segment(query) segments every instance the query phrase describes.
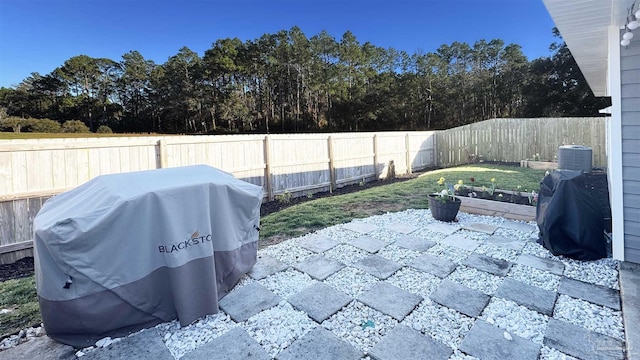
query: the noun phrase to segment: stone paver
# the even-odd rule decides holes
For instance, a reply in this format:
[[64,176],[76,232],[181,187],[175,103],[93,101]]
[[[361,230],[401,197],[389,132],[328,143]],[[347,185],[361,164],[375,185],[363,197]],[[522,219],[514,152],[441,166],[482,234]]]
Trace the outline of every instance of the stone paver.
[[288,302],[296,308],[304,312],[317,322],[320,323],[338,311],[352,301],[351,297],[324,283],[318,282],[309,286],[300,292],[295,294],[288,298]]
[[504,248],[517,251],[521,251],[526,243],[526,241],[514,239],[499,235],[492,235],[486,239],[486,243],[495,245]]
[[370,289],[359,296],[357,300],[385,314],[389,315],[399,321],[403,320],[405,316],[409,314],[422,300],[422,297],[401,289],[395,286],[385,282],[379,282]]
[[276,305],[280,302],[281,298],[257,282],[246,285],[239,289],[232,291],[219,301],[220,308],[226,312],[234,321],[241,322],[260,312]]
[[630,360],[640,360],[640,333],[638,325],[640,322],[640,264],[636,264],[625,261],[620,264],[619,276],[620,282],[620,291],[622,306],[623,323],[625,328],[627,357]]
[[362,234],[366,234],[376,229],[376,226],[369,224],[357,221],[353,221],[351,222],[343,225],[343,228],[349,230],[357,232]]
[[521,254],[516,261],[517,263],[545,271],[548,271],[556,275],[562,275],[564,270],[564,264],[558,260],[542,258],[528,254]]
[[582,327],[559,320],[551,318],[548,324],[546,336],[544,340],[545,345],[559,350],[569,355],[586,360],[599,360],[620,359],[624,359],[623,348],[623,343],[617,339],[588,330]]
[[369,255],[371,256],[362,259],[354,264],[352,266],[356,268],[366,272],[378,278],[382,279],[386,279],[400,269],[402,266],[392,261],[386,259],[377,255]]
[[342,269],[345,265],[338,261],[333,259],[328,258],[322,255],[317,255],[310,257],[299,263],[293,267],[298,270],[306,273],[315,279],[320,280],[324,280],[336,272]]
[[485,255],[475,253],[468,256],[463,263],[464,265],[499,276],[505,276],[508,272],[511,266],[511,263],[505,260],[493,258]]
[[491,297],[478,291],[445,279],[441,283],[437,289],[431,294],[430,298],[441,305],[451,308],[466,315],[473,317],[479,316],[490,300]]
[[[134,334],[124,338],[120,341],[112,344],[103,349],[87,352],[81,359],[96,360],[109,360],[134,359],[174,360],[173,356],[164,344],[157,330],[152,328]],[[2,352],[0,358],[6,353]],[[33,359],[39,359],[34,357]]]
[[363,236],[355,239],[346,243],[348,244],[371,253],[375,253],[387,244],[383,241],[369,236]]
[[452,234],[443,239],[442,243],[446,245],[456,247],[465,250],[469,251],[473,251],[480,245],[479,241],[456,234]]
[[462,230],[463,229],[471,231],[479,232],[491,235],[497,230],[497,226],[489,224],[483,223],[470,223],[462,226]]
[[419,228],[413,225],[401,223],[391,223],[386,226],[387,229],[404,234],[408,234],[418,229]]
[[459,225],[440,223],[441,222],[437,222],[429,224],[426,227],[427,230],[440,233],[446,235],[450,235],[457,231],[461,228]]
[[539,312],[548,316],[552,316],[554,307],[557,297],[557,293],[524,283],[507,277],[506,277],[494,295],[512,301],[513,301],[532,310]]
[[474,357],[485,360],[500,360],[509,359],[528,360],[526,359],[537,360],[541,346],[521,337],[511,333],[504,334],[506,331],[490,324],[482,320],[477,320],[461,344],[460,350]]
[[263,279],[276,273],[287,269],[289,266],[276,259],[267,255],[263,255],[258,258],[256,263],[249,272],[248,275],[254,279],[259,280]]
[[592,303],[608,307],[617,310],[621,310],[620,297],[619,291],[606,287],[588,283],[565,277],[561,281],[558,291],[559,293],[568,295],[572,297],[588,301]]
[[388,333],[371,349],[369,353],[372,358],[378,360],[420,359],[427,359],[434,360],[443,359],[448,359],[453,352],[453,350],[447,346],[404,325],[397,325]]
[[413,236],[404,236],[395,241],[393,244],[401,247],[416,251],[423,252],[434,246],[436,242],[429,240]]
[[296,360],[300,359],[315,360],[330,360],[341,359],[348,360],[352,359],[354,360],[362,358],[364,354],[346,342],[340,339],[330,331],[321,327],[317,327],[309,332],[278,354],[277,360]]
[[538,230],[537,226],[526,223],[519,222],[507,220],[505,220],[499,227],[506,229],[517,230],[517,231],[526,232],[531,232],[538,231]]
[[456,269],[456,264],[449,260],[445,258],[436,256],[429,254],[422,254],[413,260],[409,265],[410,266],[421,271],[427,272],[443,279]]
[[197,348],[193,351],[184,355],[181,359],[186,360],[203,360],[214,359],[237,360],[253,359],[260,360],[268,360],[272,358],[269,355],[245,330],[240,327],[234,327],[226,333],[216,338],[210,342]]
[[[46,359],[67,360],[77,359],[75,355],[76,350],[71,346],[59,343],[51,339],[47,336],[40,336],[42,337],[29,338],[29,340],[17,346],[6,349],[0,352],[0,359],[7,360],[31,360],[38,359],[42,360]],[[173,360],[173,357],[170,358],[159,356],[157,360]],[[101,356],[97,353],[103,351],[97,350],[94,355],[94,360],[98,358],[96,356]]]
[[317,234],[313,234],[299,241],[299,246],[316,253],[321,253],[330,249],[334,247],[340,243],[339,241]]

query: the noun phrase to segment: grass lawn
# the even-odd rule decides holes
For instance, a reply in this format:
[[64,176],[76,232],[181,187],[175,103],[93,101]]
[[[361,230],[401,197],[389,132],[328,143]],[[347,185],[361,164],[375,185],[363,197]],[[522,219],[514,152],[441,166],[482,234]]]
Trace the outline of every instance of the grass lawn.
[[[427,194],[438,191],[437,181],[441,177],[452,183],[462,180],[467,185],[471,185],[470,178],[474,178],[473,186],[489,186],[494,177],[497,189],[511,190],[521,186],[522,191],[539,190],[539,184],[546,171],[517,167],[483,164],[456,167],[427,172],[414,179],[372,188],[353,193],[313,200],[292,206],[261,218],[260,247],[330,226],[373,215],[415,208],[428,208]],[[35,292],[35,277],[31,276],[23,279],[11,280],[0,283],[0,309],[8,309],[13,311],[0,315],[0,337],[14,333],[27,326],[39,324],[41,320]]]
[[514,190],[520,186],[522,192],[534,190],[538,191],[540,182],[546,171],[502,165],[476,164],[425,172],[417,178],[384,186],[380,186],[349,194],[318,199],[289,207],[275,213],[264,216],[261,220],[261,246],[265,246],[282,240],[334,225],[347,222],[353,219],[414,208],[428,208],[427,195],[441,189],[436,183],[441,176],[453,184],[461,180],[467,185],[482,186],[490,186],[493,177],[497,189]]

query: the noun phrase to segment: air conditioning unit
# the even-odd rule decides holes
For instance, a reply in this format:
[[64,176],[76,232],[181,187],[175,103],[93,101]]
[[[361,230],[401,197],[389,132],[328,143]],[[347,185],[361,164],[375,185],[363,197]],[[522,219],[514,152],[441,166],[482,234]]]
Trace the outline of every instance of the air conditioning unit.
[[581,170],[585,173],[590,173],[592,168],[592,148],[579,145],[564,145],[559,147],[558,152],[558,168],[568,170]]

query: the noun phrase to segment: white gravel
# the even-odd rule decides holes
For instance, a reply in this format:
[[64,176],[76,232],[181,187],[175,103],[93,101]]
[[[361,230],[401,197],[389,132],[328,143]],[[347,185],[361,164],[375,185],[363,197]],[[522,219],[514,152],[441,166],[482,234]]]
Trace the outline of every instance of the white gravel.
[[548,322],[548,317],[535,311],[530,310],[514,302],[499,298],[492,298],[490,302],[484,310],[481,316],[482,319],[509,332],[530,340],[534,342],[542,345]]
[[370,255],[369,253],[363,250],[357,248],[353,246],[345,244],[340,244],[322,253],[327,257],[332,258],[341,262],[346,265],[352,265],[358,261]]
[[542,258],[554,258],[550,251],[549,251],[541,245],[536,242],[532,241],[527,241],[524,246],[522,250],[522,254],[527,254],[535,256]]
[[422,254],[420,252],[408,249],[394,245],[390,245],[382,249],[377,252],[377,255],[381,256],[389,260],[394,261],[400,264],[405,265],[409,264],[413,260]]
[[281,297],[286,298],[299,292],[305,288],[315,283],[316,281],[306,274],[290,268],[285,271],[279,272],[259,281],[265,287]]
[[[322,326],[326,329],[332,331],[335,335],[349,343],[357,349],[367,352],[380,341],[385,334],[398,324],[397,320],[365,305],[357,301],[353,301],[343,309],[326,320],[322,322]],[[369,321],[374,326],[366,326]]]
[[499,245],[484,243],[479,246],[474,252],[495,258],[515,262],[519,256],[518,252],[514,250],[501,247]]
[[558,257],[565,265],[564,275],[575,279],[615,289],[619,289],[618,278],[618,270],[619,264],[617,261],[610,258],[601,259],[593,261],[579,261],[563,257]]
[[275,258],[288,265],[292,266],[314,255],[314,253],[310,251],[292,243],[284,242],[279,244],[273,245],[262,249],[257,253],[260,255],[268,255]]
[[504,278],[498,276],[492,275],[486,272],[481,271],[465,266],[461,265],[456,268],[454,272],[449,275],[448,279],[465,286],[482,292],[488,295],[493,295],[501,284]]
[[454,349],[459,347],[464,337],[470,330],[474,323],[474,319],[454,310],[435,303],[426,298],[412,313],[405,317],[401,323],[432,337]]
[[374,276],[352,267],[346,267],[328,277],[324,282],[349,295],[354,298],[358,297],[362,293],[368,290],[380,280]]
[[423,298],[427,298],[434,291],[435,291],[442,281],[441,279],[433,275],[407,267],[404,267],[387,279],[388,282],[404,290],[423,296]]
[[508,276],[516,280],[551,291],[557,291],[559,285],[561,280],[561,277],[548,272],[520,264],[516,264],[511,267]]
[[462,263],[472,252],[455,247],[449,246],[442,244],[437,244],[432,247],[426,251],[426,253],[437,256],[441,256],[448,259],[457,264]]
[[272,357],[274,357],[297,339],[299,339],[318,325],[303,312],[295,310],[288,302],[282,301],[279,305],[259,313],[240,324]]
[[576,299],[565,295],[560,295],[556,303],[554,310],[554,318],[560,319],[586,328],[593,331],[619,339],[624,341],[624,331],[621,311],[617,311],[610,308],[594,304],[580,299]]
[[229,316],[220,310],[219,314],[206,316],[187,326],[181,327],[177,320],[166,323],[160,324],[156,327],[166,346],[174,357],[178,359],[192,350],[209,342],[230,330],[230,329],[238,325],[231,320]]

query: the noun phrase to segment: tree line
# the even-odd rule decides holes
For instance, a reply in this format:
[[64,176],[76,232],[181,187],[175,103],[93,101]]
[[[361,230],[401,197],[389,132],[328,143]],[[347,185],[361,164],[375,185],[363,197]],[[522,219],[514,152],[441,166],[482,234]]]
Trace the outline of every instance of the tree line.
[[567,47],[562,43],[551,44],[552,55],[528,61],[517,44],[506,44],[501,40],[479,40],[472,45],[462,42],[441,45],[434,53],[416,52],[412,54],[391,48],[382,48],[368,42],[360,43],[349,30],[339,40],[324,31],[309,38],[297,27],[243,42],[235,37],[218,40],[201,56],[185,46],[163,64],[156,64],[135,50],[124,54],[119,61],[82,55],[72,57],[47,75],[33,73],[14,88],[0,88],[0,105],[5,115],[5,128],[20,123],[20,119],[48,119],[49,123],[31,120],[22,124],[37,130],[73,119],[82,121],[91,130],[110,128],[117,132],[197,133],[350,131],[442,129],[498,117],[598,116],[598,109],[605,107],[607,99],[594,98]]

